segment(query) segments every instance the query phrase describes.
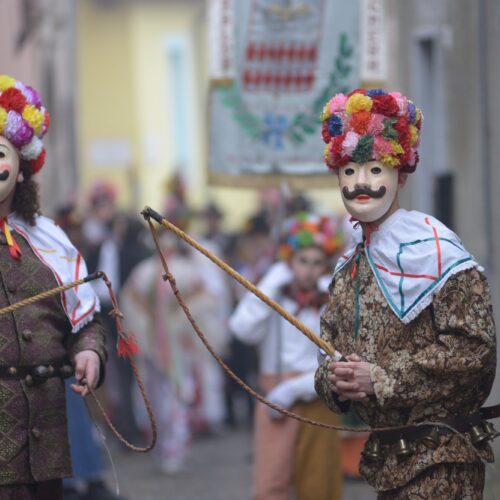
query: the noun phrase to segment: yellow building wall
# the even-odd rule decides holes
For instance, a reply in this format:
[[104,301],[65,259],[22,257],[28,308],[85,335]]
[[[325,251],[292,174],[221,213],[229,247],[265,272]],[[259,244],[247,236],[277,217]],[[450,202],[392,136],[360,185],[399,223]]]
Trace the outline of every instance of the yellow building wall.
[[[112,7],[103,7],[93,2],[78,2],[78,69],[77,110],[79,138],[79,161],[82,187],[86,189],[96,180],[108,180],[118,186],[120,205],[138,211],[147,203],[161,212],[163,207],[165,181],[177,170],[173,152],[176,147],[170,106],[171,102],[173,74],[169,74],[166,45],[174,36],[187,40],[188,84],[189,105],[186,110],[191,134],[191,161],[184,174],[188,187],[188,201],[196,208],[200,208],[209,200],[215,201],[226,214],[226,226],[235,228],[258,207],[258,194],[255,190],[206,186],[206,175],[208,124],[206,96],[208,90],[206,51],[206,29],[204,13],[204,2],[149,2],[117,3]],[[308,191],[324,211],[340,207],[338,190]],[[126,164],[105,148],[116,143],[129,145],[130,157]],[[96,154],[100,161],[96,165]]]
[[78,2],[77,67],[77,77],[78,85],[76,95],[79,169],[82,188],[87,189],[90,184],[96,180],[104,180],[112,182],[119,188],[119,201],[124,204],[128,202],[128,172],[123,165],[118,165],[110,159],[109,164],[96,165],[90,150],[98,141],[102,143],[120,140],[129,141],[132,159],[136,155],[134,142],[135,134],[134,114],[135,104],[132,99],[131,58],[130,16],[127,8],[104,9],[95,7],[93,2]]

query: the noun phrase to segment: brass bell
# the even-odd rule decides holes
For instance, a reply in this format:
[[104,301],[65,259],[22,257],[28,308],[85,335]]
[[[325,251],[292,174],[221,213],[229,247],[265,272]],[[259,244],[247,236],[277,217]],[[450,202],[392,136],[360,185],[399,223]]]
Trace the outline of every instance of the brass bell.
[[479,425],[476,425],[472,427],[471,432],[471,437],[472,443],[476,446],[480,445],[481,444],[485,441],[489,439],[489,435],[484,432],[483,431],[480,427]]
[[366,458],[371,461],[376,461],[380,459],[381,458],[380,451],[380,444],[378,440],[374,440],[369,446],[368,445],[365,454]]
[[28,387],[32,387],[34,383],[32,376],[28,374],[25,378],[24,380],[26,384]]
[[436,449],[439,445],[440,444],[440,440],[438,431],[436,427],[433,427],[429,434],[422,439],[422,443],[428,448],[432,449]]
[[63,365],[59,370],[62,377],[64,378],[68,378],[72,376],[74,372],[74,370],[72,366],[70,365]]
[[33,375],[38,378],[47,378],[48,374],[48,368],[44,365],[38,365],[40,366],[36,366],[33,370]]
[[484,422],[483,423],[483,428],[489,439],[495,439],[499,434],[496,430],[494,426],[491,422],[486,421]]
[[408,443],[405,439],[401,438],[398,441],[397,449],[396,454],[398,457],[403,458],[409,456],[413,454],[413,451]]

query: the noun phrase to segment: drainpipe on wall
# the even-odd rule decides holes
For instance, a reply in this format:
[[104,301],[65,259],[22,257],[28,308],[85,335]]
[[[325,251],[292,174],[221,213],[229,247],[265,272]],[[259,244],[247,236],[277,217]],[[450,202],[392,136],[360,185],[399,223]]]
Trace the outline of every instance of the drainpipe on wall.
[[490,94],[487,66],[488,68],[488,21],[486,0],[479,0],[478,5],[478,37],[479,85],[479,92],[482,97],[480,100],[480,125],[481,135],[480,144],[481,148],[483,196],[483,215],[486,229],[485,234],[485,242],[486,252],[484,258],[484,265],[487,273],[490,278],[490,283],[494,283],[493,277],[495,273],[493,255],[494,251],[493,244],[493,236],[492,199],[491,188],[492,182],[491,137],[490,114],[488,105]]

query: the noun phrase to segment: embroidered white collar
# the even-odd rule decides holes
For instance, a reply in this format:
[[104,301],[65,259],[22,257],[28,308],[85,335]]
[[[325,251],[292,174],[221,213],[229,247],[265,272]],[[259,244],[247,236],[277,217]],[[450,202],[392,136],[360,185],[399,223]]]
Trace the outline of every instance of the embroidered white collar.
[[[59,285],[66,284],[80,279],[88,275],[87,269],[84,261],[77,249],[73,246],[65,233],[52,220],[42,216],[36,216],[36,226],[31,226],[15,213],[11,213],[8,218],[8,224],[26,239],[38,259],[51,269]],[[72,331],[76,332],[93,318],[95,313],[100,310],[99,301],[90,283],[86,283],[77,287],[67,290],[61,294],[61,302],[72,327]]]
[[371,233],[370,241],[367,245],[363,241],[362,229],[358,226],[354,231],[352,239],[345,254],[338,260],[334,275],[352,260],[360,246],[364,245],[367,259],[379,287],[392,310],[403,323],[407,324],[419,315],[432,301],[433,295],[437,294],[451,276],[466,269],[477,268],[482,273],[483,269],[465,249],[457,235],[435,218],[417,211],[399,209]]

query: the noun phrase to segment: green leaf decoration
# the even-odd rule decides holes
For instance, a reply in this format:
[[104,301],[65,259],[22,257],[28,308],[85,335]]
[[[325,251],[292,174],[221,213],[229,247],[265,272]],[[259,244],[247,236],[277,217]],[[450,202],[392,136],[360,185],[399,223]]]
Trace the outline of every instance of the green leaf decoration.
[[397,140],[398,138],[398,134],[396,130],[395,131],[394,126],[396,123],[396,119],[394,118],[386,118],[383,123],[384,127],[382,132],[382,136],[387,139],[393,139]]
[[362,164],[367,162],[371,160],[372,155],[373,143],[373,137],[370,133],[362,136],[359,140],[357,145],[352,154],[352,158],[354,162]]

